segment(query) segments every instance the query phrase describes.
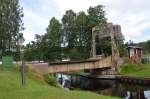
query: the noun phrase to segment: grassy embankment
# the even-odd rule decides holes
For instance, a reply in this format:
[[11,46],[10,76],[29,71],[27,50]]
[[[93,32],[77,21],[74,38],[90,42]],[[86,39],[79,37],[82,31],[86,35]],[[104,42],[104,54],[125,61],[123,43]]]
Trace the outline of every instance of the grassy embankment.
[[121,70],[119,74],[124,76],[137,77],[146,78],[150,78],[150,64],[126,64],[121,66]]
[[16,72],[8,71],[4,71],[0,70],[0,99],[92,99],[118,99],[116,98],[115,98],[104,96],[89,92],[79,91],[68,91],[61,88],[59,88],[53,87],[49,85],[42,80],[39,79],[41,79],[40,76],[34,76],[30,74],[31,75],[27,77],[27,83],[25,87],[21,87],[21,84],[20,73],[15,71]]

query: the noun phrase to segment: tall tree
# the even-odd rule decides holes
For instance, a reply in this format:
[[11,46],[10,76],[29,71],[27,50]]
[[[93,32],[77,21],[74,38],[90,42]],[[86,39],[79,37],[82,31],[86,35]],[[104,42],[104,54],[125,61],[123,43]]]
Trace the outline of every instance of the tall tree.
[[88,58],[89,57],[89,53],[87,52],[89,52],[89,48],[87,47],[89,47],[88,42],[89,39],[88,39],[90,35],[88,33],[88,24],[87,26],[88,22],[88,19],[87,15],[83,12],[79,12],[77,15],[77,17],[75,21],[76,27],[77,42],[77,46],[76,47],[78,48],[78,52],[79,51],[81,56],[79,57],[82,58]]
[[58,21],[54,16],[50,21],[46,31],[48,32],[44,35],[46,35],[46,39],[45,37],[47,43],[48,49],[46,54],[47,58],[47,59],[52,60],[56,60],[61,58],[61,26],[62,26],[60,22],[59,23],[59,19]]
[[[89,51],[91,51],[91,46],[92,42],[91,44],[92,40],[92,28],[96,26],[101,26],[99,27],[105,28],[106,24],[107,24],[107,20],[105,16],[104,6],[100,5],[92,7],[91,6],[88,10],[88,35],[89,35],[88,39]],[[104,43],[101,43],[102,40],[98,42],[100,44],[96,44],[96,48],[98,52],[96,53],[100,53],[102,52],[99,52],[103,50],[101,48],[105,47],[106,43],[105,45],[101,45]],[[107,43],[107,46],[110,46],[110,44],[108,45]],[[108,48],[109,50],[109,47]]]
[[46,32],[47,39],[51,47],[52,46],[59,46],[60,48],[61,42],[61,37],[60,39],[61,35],[60,31],[61,29],[61,24],[54,16],[50,21],[48,26],[46,30],[47,34]]
[[72,48],[76,46],[77,42],[77,37],[75,29],[76,30],[75,22],[76,18],[76,13],[72,10],[67,10],[65,14],[62,19],[63,29],[63,36],[65,37],[63,37],[65,41],[64,43],[67,43],[69,45],[66,47],[71,48]]
[[12,51],[16,50],[18,34],[20,33],[20,31],[24,29],[23,26],[22,20],[23,14],[22,9],[19,4],[19,0],[0,0],[0,51],[1,56],[4,55],[12,53]]
[[97,6],[93,7],[90,7],[88,10],[89,26],[89,27],[93,27],[98,25],[101,26],[105,26],[107,22],[107,20],[105,16],[104,6],[100,5]]
[[[104,27],[107,22],[106,23],[105,13],[102,6],[100,4],[99,6],[91,7],[88,9],[88,13],[86,16],[85,12],[82,12],[76,13],[72,10],[67,10],[65,14],[62,18],[62,24],[55,18],[53,17],[50,21],[46,31],[46,33],[39,42],[38,38],[38,36],[35,44],[31,44],[30,46],[36,45],[34,48],[36,49],[39,47],[35,47],[39,45],[40,45],[41,52],[43,53],[43,59],[46,60],[55,60],[63,58],[78,59],[83,59],[88,58],[90,57],[91,47],[92,33],[92,29],[93,27],[99,25]],[[33,47],[29,47],[29,48],[33,49]],[[32,53],[32,50],[28,51],[30,52],[31,51]]]

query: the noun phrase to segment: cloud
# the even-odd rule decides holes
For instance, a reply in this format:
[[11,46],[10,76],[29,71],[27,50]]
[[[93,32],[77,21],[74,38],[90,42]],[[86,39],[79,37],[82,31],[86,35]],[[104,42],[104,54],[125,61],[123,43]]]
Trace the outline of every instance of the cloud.
[[[131,39],[132,40],[135,42],[143,41],[149,39],[147,36],[143,35],[143,32],[148,29],[150,28],[150,21],[149,16],[150,18],[150,13],[148,13],[150,8],[149,3],[150,5],[150,1],[148,0],[112,0],[55,0],[55,2],[59,8],[62,12],[66,12],[64,11],[68,9],[72,9],[77,12],[78,12],[82,10],[86,11],[89,7],[90,6],[94,6],[100,4],[104,5],[105,6],[106,14],[107,17],[109,22],[113,22],[115,24],[120,24],[122,28],[122,31],[126,39],[126,41]],[[149,37],[150,35],[150,34],[148,35]]]
[[84,11],[88,9],[90,5],[91,6],[94,2],[91,0],[54,0],[55,3],[61,12],[65,13],[65,11],[69,9],[73,9],[75,12]]
[[[106,16],[107,17],[109,22],[113,22],[115,24],[120,24],[122,28],[122,33],[124,34],[126,41],[131,40],[135,41],[133,42],[138,42],[148,40],[150,39],[150,12],[149,14],[150,5],[149,7],[150,1],[148,0],[22,0],[22,4],[24,8],[25,18],[24,16],[24,21],[26,30],[24,31],[25,37],[27,40],[27,42],[34,38],[34,37],[29,36],[32,34],[38,33],[42,34],[45,33],[45,30],[48,25],[50,19],[54,16],[60,20],[67,9],[72,9],[76,12],[83,11],[85,11],[85,13],[90,6],[95,6],[100,4],[105,6]],[[146,35],[145,32],[145,31],[147,31]]]
[[106,9],[108,20],[114,22],[112,23],[117,23],[121,25],[122,27],[122,32],[123,32],[126,39],[126,41],[131,40],[133,40],[135,42],[145,41],[149,39],[150,38],[146,36],[150,36],[150,30],[148,35],[144,35],[144,31],[150,29],[150,21],[149,16],[150,18],[150,14],[148,10],[150,7],[149,5],[150,1],[148,0],[119,0],[115,0],[115,2],[110,3],[112,4],[106,3]]
[[23,20],[24,20],[25,27],[24,25],[25,29],[24,34],[25,40],[26,38],[25,44],[33,40],[34,40],[34,35],[36,34],[40,34],[45,33],[45,30],[47,26],[48,22],[48,20],[39,15],[38,15],[30,10],[26,8],[25,10],[24,8],[24,16],[25,16]]

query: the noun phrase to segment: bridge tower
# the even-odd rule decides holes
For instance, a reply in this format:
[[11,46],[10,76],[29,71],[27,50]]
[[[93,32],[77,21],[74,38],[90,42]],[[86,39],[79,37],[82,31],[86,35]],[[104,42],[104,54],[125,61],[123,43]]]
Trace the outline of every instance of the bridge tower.
[[98,35],[99,39],[106,38],[110,38],[111,40],[111,46],[112,48],[111,47],[112,55],[112,69],[116,71],[118,71],[117,61],[118,61],[119,56],[119,52],[116,44],[116,40],[118,39],[122,39],[123,37],[121,30],[121,26],[119,25],[114,25],[111,23],[109,23],[105,26],[107,27],[104,27],[96,26],[92,28],[92,54],[93,58],[96,58],[96,35],[97,37]]

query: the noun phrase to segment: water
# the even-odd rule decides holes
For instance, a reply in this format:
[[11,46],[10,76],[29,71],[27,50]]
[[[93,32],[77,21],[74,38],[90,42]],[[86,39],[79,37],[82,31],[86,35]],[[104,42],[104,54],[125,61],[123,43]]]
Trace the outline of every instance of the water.
[[[126,83],[124,83],[114,80],[107,80],[93,79],[79,76],[75,75],[70,76],[72,75],[62,74],[63,75],[59,74],[56,74],[57,79],[59,83],[63,85],[65,88],[72,89],[78,89],[91,91],[96,93],[101,94],[108,96],[114,96],[126,99],[150,99],[150,86],[138,85]],[[62,81],[61,79],[62,77]]]

